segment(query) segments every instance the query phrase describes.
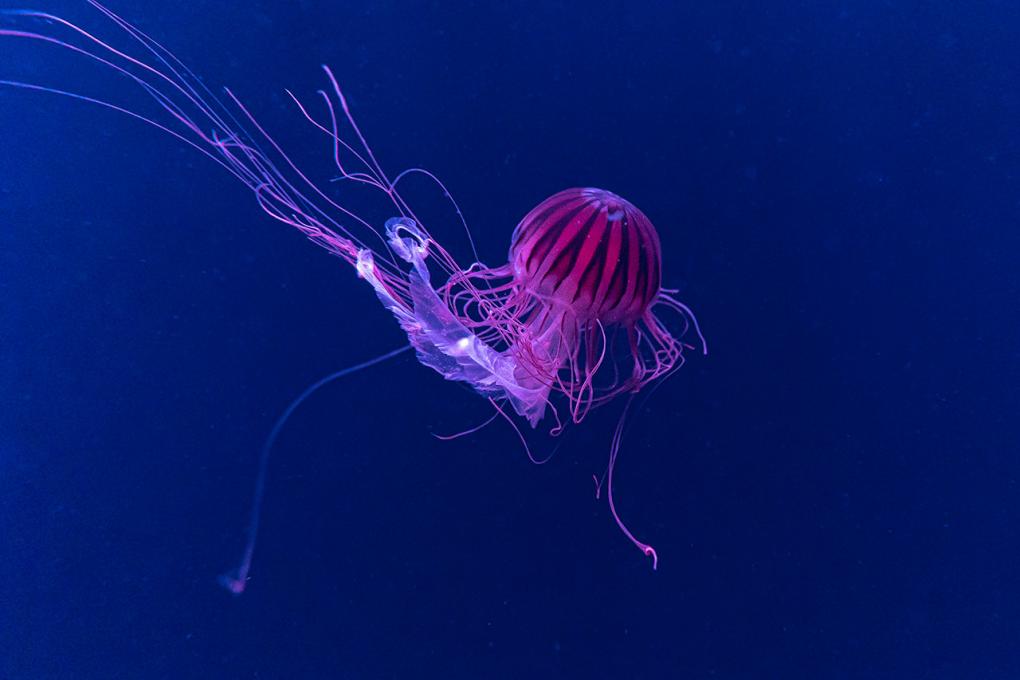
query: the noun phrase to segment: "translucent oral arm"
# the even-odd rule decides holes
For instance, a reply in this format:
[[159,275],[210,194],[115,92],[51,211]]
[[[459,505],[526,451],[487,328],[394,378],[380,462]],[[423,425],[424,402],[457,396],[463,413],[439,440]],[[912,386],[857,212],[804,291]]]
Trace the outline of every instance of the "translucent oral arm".
[[517,413],[534,424],[541,418],[549,391],[548,386],[524,387],[517,378],[517,362],[510,354],[496,351],[468,329],[446,305],[432,287],[427,266],[428,241],[411,219],[396,218],[387,222],[386,229],[392,250],[411,265],[408,278],[411,305],[394,297],[381,278],[370,250],[364,248],[358,253],[356,267],[359,275],[373,287],[384,306],[393,313],[415,348],[420,362],[435,370],[448,380],[467,382],[482,395],[493,399],[507,398]]

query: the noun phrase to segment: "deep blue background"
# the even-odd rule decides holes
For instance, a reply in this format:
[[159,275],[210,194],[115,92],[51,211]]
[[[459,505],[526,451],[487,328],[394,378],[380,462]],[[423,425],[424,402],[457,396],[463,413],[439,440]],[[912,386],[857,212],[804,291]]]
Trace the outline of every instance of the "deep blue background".
[[[326,154],[282,94],[285,86],[307,96],[323,84],[319,63],[331,63],[381,160],[390,170],[421,164],[440,174],[460,201],[486,261],[499,263],[516,220],[544,197],[566,186],[595,185],[626,195],[654,220],[663,238],[665,279],[696,311],[713,349],[664,384],[633,420],[618,470],[617,499],[630,524],[660,550],[658,572],[618,532],[604,503],[593,500],[591,474],[602,470],[617,406],[572,431],[549,466],[530,466],[505,424],[447,444],[429,435],[460,430],[486,416],[485,402],[403,357],[325,389],[300,409],[278,443],[252,587],[241,599],[223,593],[214,577],[237,559],[258,449],[274,418],[300,389],[321,376],[399,345],[400,331],[348,267],[261,214],[247,190],[190,149],[133,121],[68,99],[0,89],[0,678],[1020,678],[1019,278],[1020,232],[1020,10],[1011,2],[540,3],[218,2],[116,2],[114,8],[170,46],[214,87],[229,83],[306,164],[319,168]],[[0,75],[136,103],[145,101],[119,79],[43,46],[0,40]],[[40,4],[118,40],[118,32],[81,2]],[[436,224],[454,224],[440,202],[422,197]],[[453,225],[444,234],[457,249],[464,243]]]

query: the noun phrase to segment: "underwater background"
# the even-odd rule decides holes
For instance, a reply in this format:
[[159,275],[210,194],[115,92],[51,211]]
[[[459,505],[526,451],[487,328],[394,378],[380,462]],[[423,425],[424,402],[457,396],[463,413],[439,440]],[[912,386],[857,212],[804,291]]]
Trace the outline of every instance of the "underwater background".
[[[248,592],[233,598],[216,581],[240,556],[259,449],[279,412],[307,385],[334,371],[397,348],[404,335],[352,269],[262,213],[246,189],[191,148],[120,114],[51,95],[0,88],[0,678],[1020,678],[1020,332],[1020,48],[1020,6],[1007,2],[284,2],[111,2],[111,8],[167,46],[215,89],[228,84],[301,164],[328,178],[329,149],[296,111],[284,88],[310,99],[325,83],[319,64],[330,64],[384,169],[425,166],[442,178],[461,206],[485,262],[504,263],[512,228],[531,207],[561,188],[592,185],[620,193],[651,217],[662,239],[664,283],[694,309],[710,344],[631,415],[615,479],[616,504],[632,529],[659,550],[658,571],[621,535],[591,480],[604,469],[620,403],[608,406],[557,439],[535,435],[556,457],[536,468],[504,421],[449,443],[432,437],[476,426],[491,413],[487,402],[403,355],[324,388],[295,412],[274,449],[260,540]],[[0,38],[0,75],[132,104],[145,99],[122,78],[49,46]],[[408,193],[439,238],[465,263],[469,252],[455,215],[437,192],[424,185]],[[126,47],[126,37],[85,2],[36,3]]]

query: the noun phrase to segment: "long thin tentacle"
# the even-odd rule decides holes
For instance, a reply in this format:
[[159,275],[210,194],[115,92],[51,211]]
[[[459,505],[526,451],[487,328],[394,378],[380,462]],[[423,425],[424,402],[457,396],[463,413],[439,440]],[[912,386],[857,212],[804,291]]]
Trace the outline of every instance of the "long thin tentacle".
[[247,532],[247,541],[238,567],[220,576],[219,581],[227,589],[236,595],[243,593],[247,585],[259,528],[261,513],[265,492],[270,452],[284,425],[297,408],[309,397],[322,387],[336,380],[382,362],[411,349],[408,345],[331,374],[319,380],[304,390],[283,412],[274,425],[261,450],[258,470]]

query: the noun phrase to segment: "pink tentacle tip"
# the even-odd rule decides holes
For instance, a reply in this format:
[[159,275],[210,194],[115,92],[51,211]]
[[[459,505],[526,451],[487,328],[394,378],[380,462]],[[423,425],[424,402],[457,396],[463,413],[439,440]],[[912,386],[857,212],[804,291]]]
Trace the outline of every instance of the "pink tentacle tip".
[[645,545],[642,550],[645,555],[652,557],[653,561],[653,570],[657,570],[657,565],[658,559],[657,554],[654,548],[649,545]]
[[247,579],[240,578],[233,573],[227,573],[218,577],[219,584],[234,595],[237,596],[241,595],[245,590],[247,583]]

